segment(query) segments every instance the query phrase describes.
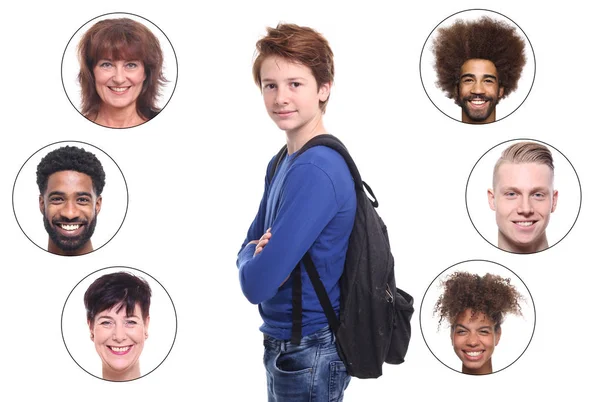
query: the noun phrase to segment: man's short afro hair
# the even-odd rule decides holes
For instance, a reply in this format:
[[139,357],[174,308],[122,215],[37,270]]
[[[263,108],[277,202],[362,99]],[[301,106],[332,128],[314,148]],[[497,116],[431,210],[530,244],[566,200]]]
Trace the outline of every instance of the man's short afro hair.
[[105,173],[101,163],[94,154],[74,146],[64,146],[48,153],[40,162],[37,167],[37,184],[41,195],[44,194],[47,188],[49,175],[61,171],[76,171],[90,176],[96,195],[100,196],[103,190],[105,183]]
[[505,22],[496,20],[484,16],[477,20],[466,22],[458,19],[451,27],[439,28],[436,36],[433,41],[433,51],[435,58],[435,68],[438,79],[436,85],[443,90],[448,98],[458,99],[457,89],[462,65],[469,59],[482,59],[492,61],[497,69],[500,87],[504,87],[503,99],[516,89],[523,68],[526,62],[525,49],[525,42],[518,34],[516,28]]

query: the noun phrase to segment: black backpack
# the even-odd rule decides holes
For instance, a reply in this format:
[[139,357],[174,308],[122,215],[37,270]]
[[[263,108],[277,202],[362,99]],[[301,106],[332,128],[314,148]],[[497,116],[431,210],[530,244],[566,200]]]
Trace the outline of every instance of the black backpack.
[[[344,271],[340,280],[341,296],[339,321],[336,315],[323,284],[308,252],[303,256],[302,261],[332,330],[335,335],[338,352],[351,376],[362,378],[376,378],[382,375],[382,363],[399,364],[403,362],[409,344],[411,333],[410,319],[414,311],[412,296],[395,286],[394,262],[385,225],[375,210],[378,203],[370,187],[363,182],[356,166],[344,145],[335,136],[324,134],[312,138],[296,153],[295,158],[313,146],[326,146],[333,149],[343,156],[353,177],[356,189],[357,207],[354,225],[350,236]],[[301,338],[302,320],[302,301],[301,266],[299,262],[292,274],[292,342],[298,344]],[[280,162],[288,152],[285,145],[277,155],[268,175],[269,180],[273,177]],[[363,188],[368,191],[374,201],[369,199]]]

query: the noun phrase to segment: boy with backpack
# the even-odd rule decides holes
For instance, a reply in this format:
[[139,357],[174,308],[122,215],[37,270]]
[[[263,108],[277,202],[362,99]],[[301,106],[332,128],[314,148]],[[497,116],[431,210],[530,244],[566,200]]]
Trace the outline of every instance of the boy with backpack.
[[[278,127],[286,132],[287,151],[271,178],[267,177],[263,196],[258,213],[249,229],[237,262],[242,290],[250,302],[257,304],[264,322],[260,329],[264,333],[265,357],[269,401],[341,400],[350,379],[336,349],[334,338],[325,315],[305,270],[299,272],[305,285],[302,289],[302,321],[301,338],[298,345],[292,344],[292,272],[307,251],[311,255],[335,311],[339,312],[340,287],[339,280],[344,268],[345,257],[356,210],[356,197],[353,180],[347,165],[338,153],[326,147],[315,147],[295,158],[294,154],[309,140],[317,135],[326,133],[323,118],[334,76],[333,54],[326,39],[312,29],[289,24],[280,24],[275,28],[268,28],[266,36],[257,42],[257,54],[253,69],[254,79],[261,90],[267,111]],[[269,169],[278,161],[271,160]]]
[[333,54],[325,38],[312,29],[289,24],[280,24],[275,28],[269,28],[266,36],[257,42],[257,55],[253,69],[255,82],[260,87],[268,114],[286,134],[286,145],[269,163],[260,207],[239,253],[237,262],[242,290],[250,302],[257,304],[264,322],[260,329],[264,334],[264,363],[266,369],[269,401],[341,401],[351,375],[363,378],[372,378],[380,376],[382,362],[402,363],[410,335],[409,319],[412,312],[412,298],[395,288],[393,264],[385,227],[364,192],[362,180],[346,149],[335,137],[326,134],[323,118],[334,75]]

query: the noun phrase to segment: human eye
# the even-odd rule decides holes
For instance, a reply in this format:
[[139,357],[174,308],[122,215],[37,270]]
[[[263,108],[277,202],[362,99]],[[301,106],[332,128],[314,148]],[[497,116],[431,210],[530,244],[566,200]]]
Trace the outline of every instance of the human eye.
[[474,82],[474,79],[471,77],[464,77],[462,80],[463,83],[470,83]]
[[89,197],[78,197],[77,200],[78,203],[81,204],[86,204],[90,202],[91,201]]
[[129,69],[134,69],[138,67],[138,62],[129,62],[125,64],[125,67]]
[[106,61],[100,61],[98,65],[100,68],[107,69],[111,67],[112,67],[112,63],[108,61],[104,60]]
[[486,329],[483,329],[479,331],[481,335],[482,335],[486,336],[490,334],[490,331]]
[[293,82],[290,84],[293,88],[297,88],[301,86],[302,84],[298,82]]
[[49,198],[50,203],[54,204],[58,204],[62,202],[63,200],[63,198],[59,196],[53,196]]
[[537,192],[533,194],[533,197],[536,199],[541,200],[545,198],[545,194],[541,192]]
[[137,325],[137,321],[135,320],[126,320],[125,322],[126,326],[131,327],[135,326]]
[[112,325],[112,321],[108,320],[103,320],[99,322],[99,326],[100,325],[104,327],[110,327]]
[[515,198],[517,194],[515,194],[517,193],[513,191],[509,191],[505,193],[505,196],[510,199]]
[[263,86],[263,89],[267,90],[271,90],[276,88],[276,85],[273,83],[268,83]]

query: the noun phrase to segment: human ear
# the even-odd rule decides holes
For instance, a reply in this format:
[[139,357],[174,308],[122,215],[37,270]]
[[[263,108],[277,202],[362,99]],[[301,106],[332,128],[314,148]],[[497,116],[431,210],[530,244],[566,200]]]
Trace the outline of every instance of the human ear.
[[91,322],[89,321],[87,321],[88,327],[90,331],[90,338],[93,342],[94,340],[94,335]]
[[554,212],[556,208],[558,195],[558,191],[556,190],[554,190],[553,193],[552,205],[551,212]]
[[504,87],[500,86],[502,87],[499,87],[498,93],[498,97],[499,99],[503,97],[504,95]]
[[45,206],[44,200],[42,195],[39,195],[39,207],[40,211],[44,216]]
[[149,338],[148,337],[148,329],[150,320],[150,316],[148,316],[144,321],[145,331],[144,329],[145,335],[145,339]]
[[495,346],[497,346],[501,337],[501,333],[502,333],[501,327],[498,327],[496,331],[495,329]]
[[487,191],[488,203],[491,210],[496,211],[495,201],[495,197],[494,193],[492,189],[488,189]]
[[96,215],[98,215],[101,209],[102,201],[102,196],[98,196],[96,200],[95,211]]
[[318,96],[319,94],[319,101],[324,102],[329,98],[331,86],[332,82],[326,82],[321,85],[319,89]]

